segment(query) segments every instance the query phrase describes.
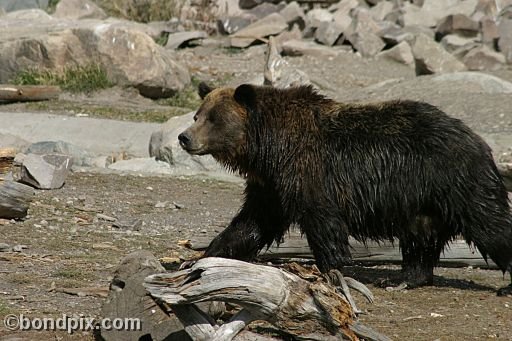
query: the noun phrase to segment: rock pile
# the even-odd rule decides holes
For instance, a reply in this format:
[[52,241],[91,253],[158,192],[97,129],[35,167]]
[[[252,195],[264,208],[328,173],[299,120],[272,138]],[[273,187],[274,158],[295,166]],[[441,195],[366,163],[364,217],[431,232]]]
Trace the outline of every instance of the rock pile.
[[208,31],[186,30],[184,18],[191,13],[195,15],[204,9],[204,5],[193,2],[185,6],[179,18],[164,22],[139,23],[107,17],[104,11],[92,1],[60,0],[52,16],[41,10],[48,4],[35,1],[16,2],[0,0],[0,77],[0,83],[8,83],[21,71],[33,68],[56,70],[67,67],[95,63],[103,66],[113,84],[136,87],[142,95],[152,98],[169,97],[190,82],[189,72],[176,57],[173,50],[186,45],[203,44],[244,48],[254,44],[268,41],[268,37],[274,36],[279,53],[290,55],[336,56],[342,51],[353,51],[366,58],[380,57],[389,58],[414,67],[418,75],[473,70],[497,70],[512,62],[512,0],[339,0],[316,0],[304,2],[267,0],[215,0],[210,4],[205,20],[216,21],[217,35],[212,35],[215,30],[206,21],[202,27],[210,27]]
[[[258,41],[266,41],[267,37],[273,35],[280,44],[284,54],[306,54],[323,49],[310,42],[305,43],[302,38],[311,38],[314,42],[325,46],[344,47],[355,51],[364,57],[383,56],[415,67],[418,75],[425,74],[453,72],[465,70],[496,70],[512,62],[512,0],[450,0],[446,1],[430,0],[419,1],[383,0],[343,0],[333,3],[327,8],[314,7],[310,9],[295,2],[274,4],[270,2],[246,1],[241,0],[236,14],[226,14],[218,19],[219,32],[229,34],[231,47],[246,47]],[[319,5],[327,3],[318,0]]]

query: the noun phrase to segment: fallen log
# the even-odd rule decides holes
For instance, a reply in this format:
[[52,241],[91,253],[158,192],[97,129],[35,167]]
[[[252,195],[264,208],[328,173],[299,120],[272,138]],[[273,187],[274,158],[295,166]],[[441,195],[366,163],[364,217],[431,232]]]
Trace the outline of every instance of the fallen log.
[[[378,243],[369,241],[366,245],[359,242],[350,237],[349,241],[354,261],[363,264],[400,264],[402,260],[398,239],[394,242],[384,242]],[[440,266],[457,267],[472,266],[476,267],[496,269],[498,268],[495,263],[489,260],[487,264],[478,250],[470,248],[464,240],[456,240],[451,242],[441,255]],[[285,237],[285,241],[278,246],[274,243],[269,249],[264,249],[258,256],[260,260],[291,259],[295,258],[308,259],[314,259],[306,240],[298,231],[292,230]],[[204,250],[218,233],[213,232],[204,234],[196,235],[185,244],[189,248],[198,251]]]
[[27,214],[28,208],[34,194],[34,191],[32,187],[13,181],[0,181],[0,218],[6,219],[21,218],[25,217]]
[[[313,273],[309,273],[306,281],[304,273],[308,271],[302,267],[300,271],[302,276],[274,267],[253,264],[236,260],[210,257],[201,259],[190,268],[172,273],[162,273],[147,276],[143,284],[151,296],[168,304],[184,326],[186,331],[193,340],[215,340],[219,341],[244,340],[237,337],[238,333],[254,320],[266,320],[284,332],[302,340],[357,340],[357,331],[363,329],[368,340],[388,340],[388,338],[355,323],[355,315],[349,303],[337,292],[335,288]],[[243,308],[223,325],[217,327],[213,319],[195,307],[194,302],[219,301],[238,305]]]
[[60,87],[56,86],[28,85],[14,85],[4,84],[0,86],[0,103],[4,102],[33,101],[40,101],[44,100],[57,99],[61,91]]
[[3,180],[3,175],[9,171],[12,166],[14,159],[16,155],[17,151],[15,148],[0,148],[0,181]]

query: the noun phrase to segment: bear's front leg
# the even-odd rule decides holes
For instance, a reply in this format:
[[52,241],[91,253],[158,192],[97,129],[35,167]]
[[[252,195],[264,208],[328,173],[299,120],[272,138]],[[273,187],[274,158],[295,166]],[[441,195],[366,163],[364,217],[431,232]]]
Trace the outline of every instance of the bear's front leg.
[[253,260],[266,243],[262,243],[262,235],[260,227],[256,220],[250,217],[242,210],[239,215],[237,215],[226,229],[214,238],[206,250],[203,257],[221,257],[249,261]]
[[282,212],[281,204],[273,188],[257,182],[248,182],[245,191],[246,196],[245,201],[241,210],[225,230],[218,235],[210,244],[204,253],[204,257],[221,257],[249,261],[253,260],[261,249],[266,246],[270,246],[273,241],[281,239],[289,224],[286,223]]

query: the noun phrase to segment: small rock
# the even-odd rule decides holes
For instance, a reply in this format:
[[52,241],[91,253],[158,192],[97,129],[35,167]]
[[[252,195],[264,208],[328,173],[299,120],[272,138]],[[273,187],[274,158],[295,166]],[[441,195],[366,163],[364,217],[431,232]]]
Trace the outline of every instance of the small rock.
[[165,208],[167,204],[167,202],[160,202],[160,201],[156,203],[154,207],[157,208]]
[[270,35],[275,35],[285,30],[288,26],[285,20],[279,13],[274,13],[261,19],[238,31],[232,35],[230,40],[231,46],[236,47],[244,48],[250,45],[259,38],[264,38]]
[[265,2],[267,0],[239,0],[238,2],[241,9],[250,9],[255,7]]
[[292,39],[292,40],[287,41],[282,44],[282,52],[284,55],[295,56],[308,55],[316,57],[335,57],[339,54],[341,50],[337,50],[336,48],[332,48],[309,41],[297,40]]
[[121,229],[125,230],[140,231],[140,227],[141,228],[143,223],[142,219],[118,219],[117,221],[113,222],[112,227]]
[[184,205],[174,202],[172,203],[176,209],[183,209],[184,207]]
[[106,215],[101,213],[97,213],[96,216],[99,219],[111,222],[115,222],[117,219],[117,218]]
[[500,50],[505,56],[507,63],[512,63],[512,34],[509,33],[512,32],[512,19],[507,19],[503,18],[500,22],[498,26],[499,32],[500,37],[498,41],[498,45]]
[[344,15],[350,15],[352,10],[356,8],[361,5],[361,2],[357,0],[342,0],[330,6],[329,10],[335,12],[335,15],[339,14]]
[[414,67],[414,57],[410,45],[404,41],[388,50],[383,51],[378,54],[379,56],[391,59],[407,65]]
[[443,317],[444,317],[444,315],[436,313],[430,313],[430,316],[434,318]]
[[350,34],[352,35],[347,36],[347,40],[351,43],[355,50],[357,50],[364,57],[373,57],[378,53],[384,48],[385,44],[377,35],[368,31],[363,31]]
[[101,250],[110,250],[117,251],[119,250],[113,243],[109,242],[104,242],[100,243],[96,243],[92,244],[92,249]]
[[12,249],[10,245],[5,243],[0,243],[0,252],[10,252]]
[[434,0],[425,0],[421,10],[423,14],[427,13],[431,13],[432,17],[437,21],[446,16],[452,14],[459,14],[467,16],[471,16],[474,12],[477,6],[479,0],[467,0],[463,1],[455,0],[446,0],[442,1]]
[[373,19],[368,10],[364,9],[358,9],[356,13],[354,14],[352,22],[350,28],[356,31],[362,31],[362,30],[371,32],[377,34],[382,30],[381,26]]
[[412,49],[415,60],[416,68],[416,74],[420,75],[436,73],[445,73],[463,71],[466,69],[465,65],[459,61],[452,55],[442,48],[442,46],[423,34],[419,34],[412,45]]
[[53,14],[55,18],[82,19],[105,19],[109,16],[103,10],[92,1],[88,0],[60,0],[57,5]]
[[472,50],[481,46],[479,43],[475,42],[474,42],[462,46],[458,48],[451,52],[452,55],[459,60],[461,60],[465,57],[468,52]]
[[217,21],[217,26],[220,33],[227,35],[233,34],[238,31],[248,26],[256,20],[256,19],[248,15],[242,16],[234,16],[222,18]]
[[394,7],[393,3],[389,1],[380,1],[380,2],[369,10],[370,14],[372,18],[378,21],[382,21],[388,15],[393,11]]
[[506,60],[504,55],[500,53],[496,52],[492,50],[486,46],[482,46],[472,50],[467,53],[463,59],[464,64],[466,65],[469,70],[490,70],[494,71],[502,68],[506,64]]
[[169,34],[167,44],[164,46],[169,49],[176,49],[182,46],[186,43],[191,40],[198,39],[202,39],[208,37],[207,33],[203,31],[188,31],[184,32],[180,32],[174,33]]
[[306,24],[306,20],[304,11],[300,5],[296,1],[292,1],[285,6],[279,13],[285,20],[289,27],[293,27],[294,24],[297,24],[300,29],[303,30]]
[[15,252],[21,252],[25,249],[28,249],[28,246],[26,245],[19,244],[21,245],[16,245],[12,247],[12,251]]
[[287,31],[284,31],[278,35],[274,37],[277,47],[278,51],[281,52],[282,50],[282,44],[287,41],[292,40],[300,40],[302,37],[302,32],[298,24],[294,24],[291,30]]
[[24,156],[22,162],[15,162],[13,172],[13,177],[18,181],[35,187],[41,189],[54,189],[61,188],[64,184],[72,164],[72,159],[69,155],[53,154],[38,155],[34,154],[29,154]]
[[482,40],[484,44],[488,44],[492,47],[494,47],[495,43],[499,38],[499,32],[498,27],[495,20],[491,17],[487,16],[483,16],[480,21],[482,36]]
[[284,8],[284,7],[280,5],[276,5],[268,2],[265,2],[245,12],[247,13],[247,14],[252,16],[257,20],[261,19],[271,14],[278,12],[280,12],[280,10]]
[[415,35],[413,33],[405,31],[404,28],[397,25],[391,25],[381,30],[378,34],[386,43],[392,45],[396,45],[402,42],[410,41],[414,40]]
[[452,53],[457,50],[463,47],[468,45],[473,46],[475,42],[475,39],[462,37],[458,35],[454,34],[448,34],[443,37],[440,42],[441,46],[447,51]]
[[439,23],[436,28],[436,35],[438,39],[448,34],[457,34],[466,37],[473,37],[477,35],[479,31],[480,27],[479,23],[462,14],[456,14],[452,15],[449,15],[443,18]]
[[347,27],[342,26],[335,22],[322,22],[315,32],[315,40],[325,45],[331,46],[335,44],[342,34]]
[[427,11],[422,11],[421,8],[413,4],[406,2],[402,8],[403,15],[402,18],[403,22],[403,26],[418,25],[428,27],[433,27],[437,24],[437,19],[431,12]]
[[493,17],[495,17],[497,13],[496,0],[479,0],[479,1],[475,9],[475,13],[481,13],[486,16]]
[[315,28],[319,27],[322,23],[327,22],[332,22],[333,20],[333,14],[326,9],[322,9],[318,8],[317,9],[313,9],[307,12],[306,17],[306,21],[308,26]]
[[360,9],[350,25],[345,31],[345,39],[351,43],[355,50],[359,52],[364,57],[373,57],[385,47],[384,41],[377,35],[381,30],[380,28],[371,17],[368,11]]

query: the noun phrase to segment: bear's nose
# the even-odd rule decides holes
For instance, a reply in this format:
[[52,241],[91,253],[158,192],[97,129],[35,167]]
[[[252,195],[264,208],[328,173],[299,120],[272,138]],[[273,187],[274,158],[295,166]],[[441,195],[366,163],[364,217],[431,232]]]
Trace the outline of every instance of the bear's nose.
[[188,134],[184,132],[180,134],[179,133],[178,140],[179,140],[181,145],[184,146],[188,146],[190,144],[190,140],[191,140]]

